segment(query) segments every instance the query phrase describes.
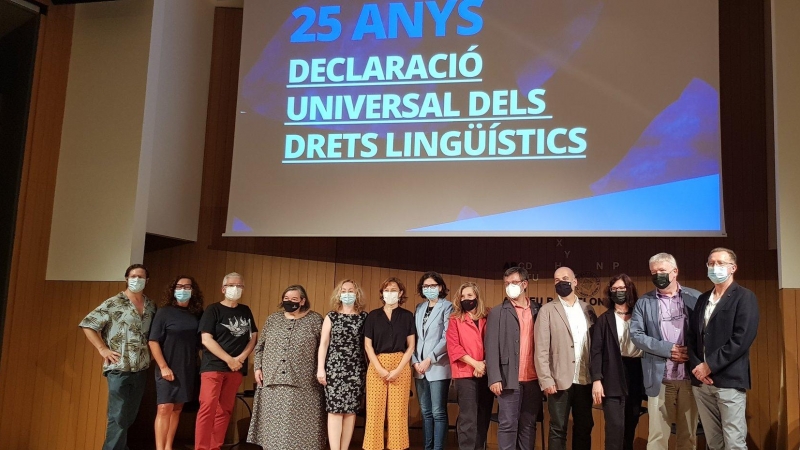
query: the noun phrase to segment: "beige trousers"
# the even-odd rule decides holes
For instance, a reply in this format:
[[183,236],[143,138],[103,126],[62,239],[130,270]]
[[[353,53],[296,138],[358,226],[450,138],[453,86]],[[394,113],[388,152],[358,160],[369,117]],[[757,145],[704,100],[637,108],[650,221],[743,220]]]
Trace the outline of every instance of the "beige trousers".
[[669,381],[665,380],[662,384],[658,397],[648,397],[648,409],[649,431],[647,450],[668,450],[672,423],[676,424],[677,450],[696,450],[696,433],[698,421],[698,412],[690,380],[676,381]]

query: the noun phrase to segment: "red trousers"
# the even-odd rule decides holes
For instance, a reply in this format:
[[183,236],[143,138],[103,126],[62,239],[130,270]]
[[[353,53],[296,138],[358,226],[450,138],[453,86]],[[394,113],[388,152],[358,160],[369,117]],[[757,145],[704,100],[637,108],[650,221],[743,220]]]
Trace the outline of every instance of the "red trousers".
[[219,450],[224,443],[226,433],[236,399],[236,394],[241,383],[243,375],[239,372],[203,372],[201,376],[201,387],[199,397],[200,406],[197,414],[195,436],[195,450]]

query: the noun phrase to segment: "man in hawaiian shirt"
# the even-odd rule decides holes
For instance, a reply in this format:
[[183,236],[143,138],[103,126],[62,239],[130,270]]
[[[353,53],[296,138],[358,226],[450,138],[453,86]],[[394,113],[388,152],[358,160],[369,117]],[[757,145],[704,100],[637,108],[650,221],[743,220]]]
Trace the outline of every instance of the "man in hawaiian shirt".
[[109,391],[107,413],[108,420],[103,450],[127,450],[127,431],[136,418],[146,383],[146,376],[150,361],[148,342],[149,329],[156,310],[155,304],[142,293],[148,278],[147,268],[140,264],[133,264],[125,271],[125,278],[128,284],[126,290],[106,300],[83,319],[79,325],[83,330],[88,340],[98,351],[103,360],[103,375],[107,378]]

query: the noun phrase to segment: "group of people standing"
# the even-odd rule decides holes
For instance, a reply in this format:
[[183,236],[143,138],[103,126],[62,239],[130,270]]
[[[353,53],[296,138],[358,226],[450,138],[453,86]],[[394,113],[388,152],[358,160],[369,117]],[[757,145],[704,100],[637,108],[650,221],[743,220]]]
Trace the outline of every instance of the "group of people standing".
[[270,450],[349,449],[357,413],[366,404],[363,450],[409,449],[408,410],[412,378],[420,407],[425,450],[444,450],[449,427],[447,408],[450,386],[455,387],[458,405],[457,434],[460,450],[477,450],[485,447],[495,397],[498,402],[498,448],[532,450],[545,398],[549,412],[549,450],[566,449],[569,415],[573,417],[572,442],[574,449],[591,449],[592,403],[602,405],[605,419],[605,449],[631,449],[645,395],[649,419],[648,449],[666,449],[672,423],[676,425],[679,448],[695,448],[698,413],[710,450],[746,448],[745,390],[750,388],[749,350],[757,331],[759,313],[755,295],[732,280],[738,265],[734,251],[718,247],[710,252],[706,265],[714,288],[704,294],[678,284],[678,266],[673,256],[660,252],[648,261],[655,289],[639,297],[631,279],[624,273],[611,278],[605,291],[607,311],[597,317],[592,306],[576,297],[577,277],[568,266],[555,270],[554,283],[557,299],[541,306],[527,296],[528,272],[515,266],[504,273],[505,298],[490,310],[476,283],[463,283],[452,295],[440,273],[427,272],[417,281],[416,292],[423,300],[413,312],[401,307],[409,298],[405,284],[395,276],[385,280],[377,291],[383,306],[366,313],[366,295],[355,280],[342,280],[331,293],[330,310],[324,317],[311,310],[311,302],[303,286],[293,285],[284,289],[278,311],[269,315],[260,333],[249,307],[238,303],[245,285],[241,274],[226,274],[222,284],[223,300],[203,308],[203,296],[193,277],[179,276],[167,287],[159,310],[142,292],[149,276],[145,267],[135,264],[126,271],[127,289],[96,308],[79,324],[102,357],[109,388],[108,424],[104,449],[125,449],[126,433],[138,411],[151,354],[159,367],[156,374],[158,408],[155,429],[157,449],[171,450],[181,410],[195,393],[197,349],[202,349],[198,412],[195,433],[195,449],[218,449],[223,443],[236,395],[252,353],[257,386],[248,440]]

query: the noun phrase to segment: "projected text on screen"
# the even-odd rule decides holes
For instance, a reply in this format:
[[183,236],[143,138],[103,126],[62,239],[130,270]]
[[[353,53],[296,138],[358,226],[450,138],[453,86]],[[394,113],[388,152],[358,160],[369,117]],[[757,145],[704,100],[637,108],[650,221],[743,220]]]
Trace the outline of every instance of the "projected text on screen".
[[[420,92],[415,86],[482,83],[483,59],[476,44],[461,53],[446,49],[427,58],[423,55],[368,55],[360,64],[350,55],[332,55],[328,58],[292,59],[289,64],[287,88],[319,88],[316,95],[288,95],[285,126],[340,125],[354,127],[371,124],[399,124],[448,123],[451,130],[388,132],[382,135],[376,132],[286,133],[284,163],[318,163],[369,162],[563,158],[586,158],[586,127],[548,128],[530,124],[553,119],[546,112],[545,89],[535,89],[522,93],[517,90],[472,90],[464,93],[468,107],[464,110],[454,107],[453,92]],[[338,17],[343,6],[325,6],[318,10],[305,6],[293,11],[294,18],[304,18],[290,37],[293,44],[343,39],[355,42],[367,38],[379,39],[424,38],[424,21],[432,21],[436,28],[429,31],[436,37],[446,37],[448,23],[454,15],[466,22],[467,26],[457,25],[455,32],[462,37],[476,35],[482,31],[481,0],[449,0],[440,8],[434,1],[390,4],[386,18],[376,4],[361,5],[356,25],[351,35],[342,37],[342,25]],[[403,94],[336,93],[338,87],[407,86]],[[501,124],[509,120],[523,125],[497,130]],[[313,33],[308,32],[315,24],[319,26],[330,31]],[[344,6],[358,8],[358,3]]]

